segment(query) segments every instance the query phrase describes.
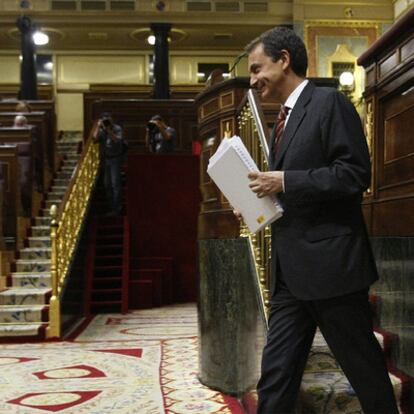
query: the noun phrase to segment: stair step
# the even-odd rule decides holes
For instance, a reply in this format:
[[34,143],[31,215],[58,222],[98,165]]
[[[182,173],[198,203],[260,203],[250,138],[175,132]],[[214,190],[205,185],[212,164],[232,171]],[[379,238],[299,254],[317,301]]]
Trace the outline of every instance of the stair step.
[[[393,345],[390,353],[391,355],[392,363],[400,370],[413,378],[414,378],[414,325],[409,327],[399,327],[393,328],[392,333],[396,336],[396,340],[393,341]],[[414,388],[414,381],[413,386]]]
[[100,289],[104,290],[109,289],[118,289],[122,288],[123,279],[120,277],[110,277],[104,278],[106,277],[101,277],[99,278],[94,278],[93,281],[93,291],[96,291]]
[[122,261],[123,257],[121,256],[114,256],[110,257],[102,256],[95,256],[95,266],[103,267],[105,266],[109,266],[113,267],[117,266],[122,267]]
[[414,292],[414,260],[406,259],[402,260],[376,260],[379,273],[381,276],[379,280],[371,287],[371,292],[378,294],[382,292],[386,293],[396,291],[409,291]]
[[69,164],[65,162],[61,168],[60,172],[61,171],[68,172],[72,172],[74,170],[74,166],[73,165],[69,165]]
[[50,236],[50,226],[34,226],[32,227],[31,228],[31,236],[36,237],[41,237]]
[[31,236],[27,238],[27,240],[29,247],[50,247],[51,245],[51,240],[50,236],[37,237],[33,237]]
[[381,295],[376,297],[377,315],[381,328],[388,330],[393,331],[393,327],[401,327],[413,324],[414,318],[414,292],[408,292],[395,292],[381,293]]
[[41,273],[30,272],[24,273],[18,273],[16,272],[11,274],[12,282],[12,287],[27,288],[49,288],[50,290],[52,284],[51,277],[50,273],[43,272]]
[[51,248],[45,247],[39,247],[35,248],[33,247],[30,247],[22,249],[19,252],[20,259],[25,260],[32,260],[37,259],[44,260],[49,259],[50,261],[51,255]]
[[66,192],[67,188],[67,186],[64,186],[52,185],[51,190],[53,192],[57,192],[59,193],[64,192],[62,193]]
[[65,190],[61,191],[51,191],[47,194],[46,199],[50,201],[61,201],[64,196],[66,192]]
[[13,288],[15,287],[0,292],[0,305],[18,305],[39,304],[37,305],[45,304],[49,297],[51,292],[51,288],[33,288],[29,289],[23,288]]
[[96,246],[96,255],[100,256],[107,256],[113,254],[118,255],[122,255],[123,250],[123,246],[119,244],[113,244],[115,245],[107,244],[102,244],[104,245],[100,245]]
[[50,272],[51,263],[50,259],[48,260],[24,260],[20,259],[15,261],[16,267],[16,272]]
[[50,217],[50,208],[43,208],[40,210],[40,214],[44,217]]
[[33,225],[36,226],[50,226],[51,218],[48,216],[37,216],[33,221]]
[[28,322],[33,323],[48,322],[48,313],[49,307],[46,305],[33,305],[15,306],[11,305],[9,306],[5,305],[0,308],[0,324],[9,323],[26,323]]
[[44,338],[44,332],[48,324],[36,323],[27,323],[25,324],[3,324],[5,325],[0,324],[0,338],[19,337],[36,337],[40,339]]
[[62,199],[56,200],[49,200],[49,199],[44,201],[44,208],[50,210],[50,209],[52,205],[56,205],[58,207],[62,201]]
[[[300,397],[300,407],[298,410],[299,413],[353,413],[358,414],[362,413],[359,400],[350,386],[348,381],[342,372],[330,372],[328,380],[327,374],[313,373],[305,372],[302,379]],[[401,382],[395,375],[390,376],[397,398],[401,399],[402,387]]]
[[56,178],[53,180],[53,184],[59,186],[63,186],[67,188],[70,181],[71,180],[66,178],[62,178],[58,177],[60,178]]

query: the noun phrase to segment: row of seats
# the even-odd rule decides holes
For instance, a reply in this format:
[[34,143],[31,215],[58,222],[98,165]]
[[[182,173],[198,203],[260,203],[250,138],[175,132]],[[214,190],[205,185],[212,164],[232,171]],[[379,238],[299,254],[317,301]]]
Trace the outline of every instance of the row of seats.
[[[50,186],[58,161],[55,150],[56,134],[56,122],[54,101],[33,101],[29,103],[30,107],[19,107],[19,101],[8,100],[0,102],[0,238],[0,248],[14,250],[20,244],[23,232],[19,227],[23,217],[29,219],[38,213],[44,194]],[[27,125],[20,127],[13,126],[16,116],[24,116],[27,120]]]

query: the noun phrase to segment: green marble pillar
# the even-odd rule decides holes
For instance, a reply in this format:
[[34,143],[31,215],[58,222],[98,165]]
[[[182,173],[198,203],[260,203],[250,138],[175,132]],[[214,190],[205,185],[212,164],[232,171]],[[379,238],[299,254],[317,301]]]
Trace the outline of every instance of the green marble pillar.
[[259,373],[259,365],[265,334],[263,321],[258,309],[256,298],[256,289],[254,281],[253,264],[250,260],[248,242],[245,238],[237,239],[215,239],[199,241],[199,267],[200,275],[199,320],[199,377],[202,383],[210,387],[232,395],[240,395],[256,385]]

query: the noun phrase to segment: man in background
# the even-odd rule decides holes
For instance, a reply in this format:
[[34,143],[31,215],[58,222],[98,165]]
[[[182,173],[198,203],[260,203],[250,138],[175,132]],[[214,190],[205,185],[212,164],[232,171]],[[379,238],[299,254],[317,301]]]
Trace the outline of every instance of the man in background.
[[149,145],[151,152],[158,153],[170,153],[174,151],[176,143],[177,135],[175,129],[169,126],[167,126],[163,119],[160,115],[154,115],[150,120],[147,125],[147,141]]
[[124,145],[123,132],[121,127],[113,122],[112,116],[108,113],[102,113],[97,123],[94,131],[92,135],[95,142],[99,142],[100,146],[104,179],[105,193],[107,201],[111,209],[106,215],[120,215],[122,212],[121,185],[121,171],[124,158]]

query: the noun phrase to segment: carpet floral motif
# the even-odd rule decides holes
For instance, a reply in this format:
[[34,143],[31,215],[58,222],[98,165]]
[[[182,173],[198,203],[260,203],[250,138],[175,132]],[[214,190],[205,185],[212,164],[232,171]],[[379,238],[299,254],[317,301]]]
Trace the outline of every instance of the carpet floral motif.
[[197,353],[197,322],[195,305],[138,311],[125,315],[101,315],[93,319],[85,331],[72,341],[1,345],[0,351],[0,363],[2,371],[0,378],[0,414],[45,414],[49,413],[78,414],[243,414],[242,408],[237,400],[203,386],[197,379],[198,362]]

